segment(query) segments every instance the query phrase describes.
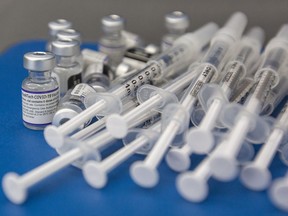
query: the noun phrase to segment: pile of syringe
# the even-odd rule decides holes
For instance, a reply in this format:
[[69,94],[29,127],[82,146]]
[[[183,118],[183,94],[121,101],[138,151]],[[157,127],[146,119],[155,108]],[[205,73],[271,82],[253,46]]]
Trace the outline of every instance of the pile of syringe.
[[[168,32],[163,38],[161,48],[151,44],[147,44],[137,35],[124,30],[124,20],[115,14],[102,18],[102,27],[104,35],[98,42],[99,51],[87,49],[79,51],[81,39],[79,32],[71,28],[71,23],[65,20],[59,20],[49,23],[51,38],[47,45],[48,52],[36,53],[26,56],[26,67],[31,70],[41,66],[52,70],[52,79],[59,84],[61,98],[51,124],[44,128],[44,134],[46,142],[56,150],[59,156],[20,176],[15,173],[8,173],[4,176],[2,184],[5,195],[12,203],[21,204],[26,200],[28,189],[45,178],[66,167],[72,165],[82,169],[85,180],[94,188],[100,189],[106,186],[110,172],[134,154],[143,154],[143,161],[137,161],[130,166],[130,176],[137,185],[146,188],[152,188],[158,184],[160,176],[157,169],[163,158],[172,170],[182,173],[176,178],[176,188],[181,196],[190,202],[202,202],[208,195],[208,179],[214,178],[220,181],[231,181],[238,176],[245,187],[257,191],[263,191],[269,187],[269,195],[273,203],[284,211],[288,211],[288,176],[273,181],[268,167],[278,150],[284,164],[288,165],[288,103],[284,106],[276,119],[269,116],[286,95],[288,88],[288,24],[282,26],[273,38],[264,46],[264,31],[259,27],[253,27],[243,34],[247,21],[246,16],[240,12],[233,14],[221,29],[214,23],[209,23],[191,33],[185,33],[189,24],[189,18],[184,13],[176,11],[166,15],[165,20]],[[119,139],[123,139],[123,147],[102,159],[101,152],[115,143]],[[191,154],[207,155],[194,170],[189,170]],[[263,144],[256,157],[253,144]],[[43,63],[43,59],[49,60],[49,64]],[[52,58],[57,59],[54,66]],[[82,72],[79,78],[79,67]]]

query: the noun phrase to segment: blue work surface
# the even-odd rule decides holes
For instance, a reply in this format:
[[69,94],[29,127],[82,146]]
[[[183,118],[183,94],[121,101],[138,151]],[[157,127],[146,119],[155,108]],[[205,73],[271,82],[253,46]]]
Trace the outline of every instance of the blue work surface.
[[[90,187],[84,180],[80,170],[71,166],[67,167],[56,174],[29,189],[28,199],[24,204],[17,206],[8,201],[0,189],[0,215],[102,215],[193,215],[197,216],[214,215],[286,215],[270,203],[266,192],[252,192],[243,187],[238,180],[227,183],[218,182],[213,179],[209,181],[210,191],[209,197],[203,203],[195,204],[185,201],[177,192],[175,186],[175,179],[177,174],[172,171],[163,162],[160,167],[160,182],[154,189],[145,189],[138,187],[129,177],[129,166],[133,161],[143,159],[143,156],[135,155],[115,170],[109,176],[109,181],[105,189],[97,190]],[[13,171],[21,175],[57,156],[54,150],[47,145],[43,136],[43,131],[35,131],[25,128],[22,123],[21,110],[21,82],[29,74],[23,67],[23,56],[26,52],[44,50],[45,41],[27,41],[15,45],[1,54],[0,60],[1,82],[1,112],[0,119],[1,123],[0,132],[0,174],[1,180],[5,173]],[[284,175],[287,168],[279,162],[278,155],[271,165],[273,178]],[[201,158],[197,156],[193,156],[194,167]],[[85,47],[96,48],[94,44],[86,44]],[[116,145],[121,146],[120,141]]]

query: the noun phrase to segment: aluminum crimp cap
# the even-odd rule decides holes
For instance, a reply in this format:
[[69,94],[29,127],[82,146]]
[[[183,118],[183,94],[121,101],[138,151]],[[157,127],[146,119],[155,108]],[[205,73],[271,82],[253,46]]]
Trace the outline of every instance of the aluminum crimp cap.
[[35,71],[46,71],[51,70],[55,67],[56,63],[55,56],[53,53],[47,52],[29,52],[24,55],[24,68],[28,70]]
[[123,18],[118,15],[111,15],[103,17],[101,21],[103,30],[106,31],[112,32],[115,31],[119,31],[123,30],[124,26],[124,18]]
[[78,41],[69,39],[59,39],[57,40],[52,42],[52,51],[55,55],[60,56],[67,56],[65,57],[73,56],[79,54],[80,50],[80,45]]
[[188,16],[184,13],[180,11],[173,11],[165,16],[165,21],[167,29],[168,28],[180,29],[184,29],[188,28],[189,24],[189,20]]
[[52,21],[48,23],[48,25],[50,32],[51,35],[55,35],[59,32],[58,31],[66,29],[71,28],[72,24],[71,22],[64,19],[57,19],[59,20]]
[[66,29],[59,31],[57,34],[57,38],[61,40],[62,39],[69,39],[79,41],[77,42],[81,43],[81,36],[80,32],[77,31],[73,29]]

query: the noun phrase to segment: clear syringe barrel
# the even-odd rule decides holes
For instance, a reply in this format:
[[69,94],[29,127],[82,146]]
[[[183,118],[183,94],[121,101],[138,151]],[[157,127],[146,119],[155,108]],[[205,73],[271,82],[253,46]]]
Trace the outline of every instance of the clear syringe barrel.
[[260,58],[260,53],[261,49],[264,39],[264,31],[259,27],[255,27],[250,29],[247,34],[243,37],[239,43],[238,47],[238,51],[236,55],[227,64],[225,68],[225,75],[222,81],[221,86],[227,98],[230,98],[232,92],[239,83],[240,80],[246,76],[247,72],[250,74]]
[[[175,65],[185,64],[189,65],[189,61],[193,61],[201,51],[203,47],[207,44],[218,28],[216,24],[212,23],[208,23],[193,33],[186,34],[177,39],[172,47],[161,55],[156,60],[148,62],[146,67],[142,69],[134,76],[119,86],[108,92],[113,94],[109,96],[116,98],[118,103],[119,99],[129,96],[135,96],[137,89],[142,85],[150,82],[162,76],[166,69],[171,68]],[[65,136],[76,130],[79,126],[103,111],[103,110],[108,109],[109,104],[104,99],[100,99],[87,109],[68,121],[57,128],[47,127],[44,132],[45,138],[49,145],[55,145],[51,143],[60,142],[64,136]]]
[[284,131],[285,135],[286,134],[288,133],[288,103],[287,101],[285,105],[282,109],[276,120],[274,127],[274,128],[278,128]]
[[267,47],[264,52],[264,56],[262,65],[259,68],[255,75],[255,80],[259,80],[255,87],[253,93],[248,101],[247,105],[247,109],[254,113],[259,113],[266,101],[268,95],[272,88],[275,88],[278,84],[280,79],[279,76],[279,72],[281,71],[281,67],[285,67],[285,63],[288,59],[288,24],[282,26],[282,27],[275,37],[268,43]]
[[172,47],[153,60],[150,60],[145,68],[139,71],[137,75],[131,79],[127,81],[120,87],[111,92],[122,98],[128,96],[134,96],[138,88],[142,85],[151,81],[155,79],[160,79],[164,76],[164,72],[175,72],[182,69],[186,67],[194,60],[195,60],[201,51],[202,47],[206,45],[217,30],[218,26],[214,23],[208,23],[193,33],[188,33],[182,36],[175,41]]
[[238,12],[233,14],[227,22],[224,27],[219,30],[216,34],[211,41],[210,47],[206,54],[201,61],[196,73],[199,73],[197,80],[188,87],[185,94],[181,100],[181,104],[189,109],[188,112],[191,113],[193,106],[197,100],[197,96],[200,90],[204,84],[215,81],[218,77],[219,73],[224,65],[226,61],[230,51],[234,45],[240,38],[243,32],[247,22],[247,17],[242,13]]

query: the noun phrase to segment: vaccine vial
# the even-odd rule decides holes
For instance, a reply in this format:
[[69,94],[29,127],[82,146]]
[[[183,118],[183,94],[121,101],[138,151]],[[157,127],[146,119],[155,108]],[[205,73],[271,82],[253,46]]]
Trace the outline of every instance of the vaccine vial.
[[68,39],[62,40],[58,39],[60,40],[53,41],[52,44],[52,52],[55,54],[56,58],[56,66],[53,71],[52,76],[56,78],[59,84],[60,88],[60,97],[63,97],[69,89],[71,89],[82,81],[82,69],[80,65],[77,61],[77,55],[79,54],[80,50],[79,42],[72,40]]
[[82,52],[81,51],[83,57],[84,63],[85,68],[91,64],[98,63],[102,63],[106,65],[108,64],[108,56],[105,54],[101,52],[89,49],[83,49]]
[[[77,85],[72,89],[70,89],[60,101],[57,112],[54,115],[52,124],[56,126],[62,125],[63,124],[81,112],[86,109],[84,102],[85,98],[90,94],[96,93],[96,90],[91,86],[85,83],[81,83]],[[86,126],[92,121],[90,120],[89,120],[78,129],[81,129]]]
[[55,66],[55,57],[52,53],[46,52],[32,52],[24,54],[24,68],[29,71],[29,76],[22,83],[22,116],[24,125],[28,128],[35,130],[40,130],[44,129],[47,125],[51,124],[53,117],[56,111],[59,100],[59,87],[57,81],[51,76],[52,70]]
[[109,15],[111,16],[106,16],[102,19],[102,23],[103,37],[100,38],[99,43],[99,51],[104,53],[107,54],[108,58],[108,64],[112,70],[113,71],[115,71],[117,66],[121,63],[123,57],[126,49],[126,40],[123,35],[122,31],[124,28],[124,19],[121,17],[117,15]]
[[149,59],[152,59],[150,58],[154,56],[146,51],[144,48],[136,47],[135,48],[131,48],[125,51],[124,57],[122,61],[118,66],[115,71],[116,79],[126,79],[130,76],[136,73],[140,69],[144,68]]
[[[79,42],[79,46],[81,46],[82,42],[82,40],[80,32],[74,29],[69,28],[71,29],[66,29],[62,30],[57,33],[57,39],[60,40],[67,40],[65,39],[75,40]],[[82,69],[84,66],[82,53],[81,52],[79,48],[79,53],[77,55],[76,60],[80,65]]]
[[174,41],[179,37],[183,35],[186,31],[189,26],[189,20],[188,16],[184,13],[179,11],[173,11],[165,16],[165,25],[167,29],[168,33],[163,36],[161,44],[161,48],[162,52],[166,50],[172,46]]
[[59,20],[52,21],[48,23],[49,33],[49,39],[47,44],[46,45],[46,49],[47,51],[51,51],[51,43],[55,40],[57,39],[57,33],[62,30],[66,29],[71,28],[72,24],[72,23],[64,19],[57,19]]
[[[89,95],[94,93],[101,92],[106,92],[109,88],[109,79],[107,75],[103,74],[104,68],[104,64],[100,62],[89,65],[86,69],[83,78],[84,83],[77,84],[73,89],[70,89],[60,101],[57,112],[55,114],[53,120],[53,125],[58,126],[66,122],[83,111],[87,108],[84,103],[85,98]],[[80,126],[79,130],[89,125],[92,119]]]
[[140,37],[140,36],[131,32],[129,32],[124,30],[123,29],[122,34],[126,41],[126,49],[134,48],[138,47],[142,47],[144,46],[144,42]]
[[110,81],[107,75],[106,76],[107,72],[106,71],[108,70],[107,66],[102,62],[97,62],[99,63],[94,63],[89,65],[86,69],[83,76],[83,82],[88,84],[94,88],[97,92],[105,92],[109,89],[110,85]]

